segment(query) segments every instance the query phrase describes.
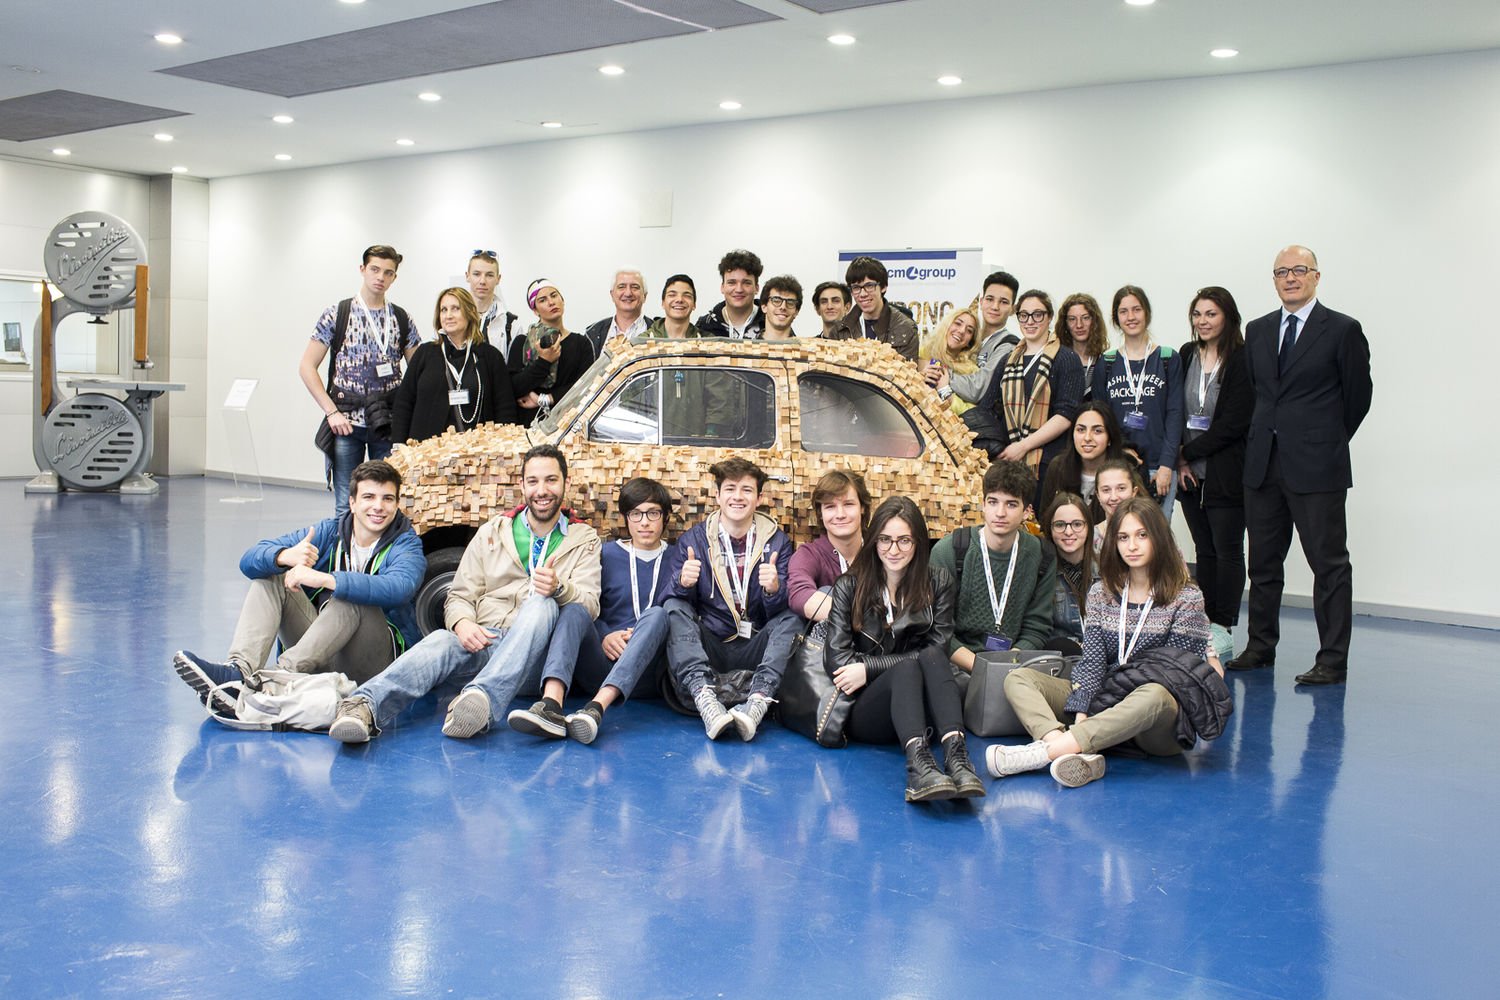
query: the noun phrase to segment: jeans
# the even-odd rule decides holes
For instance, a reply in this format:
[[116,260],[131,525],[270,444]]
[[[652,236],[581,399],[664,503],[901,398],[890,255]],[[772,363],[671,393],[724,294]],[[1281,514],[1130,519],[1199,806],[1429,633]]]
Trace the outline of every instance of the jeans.
[[351,485],[350,481],[353,471],[367,456],[369,460],[385,459],[390,456],[394,445],[388,440],[377,438],[364,426],[355,426],[349,435],[335,436],[332,463],[332,486],[335,497],[335,516],[340,517],[348,511]]
[[1180,494],[1181,504],[1196,550],[1197,579],[1204,596],[1205,610],[1211,622],[1227,629],[1237,626],[1246,581],[1245,536],[1245,510],[1243,506],[1204,507],[1201,502],[1202,486],[1195,488],[1183,488]]
[[657,666],[668,634],[668,622],[666,610],[660,606],[647,609],[640,617],[622,654],[617,661],[611,662],[605,655],[594,622],[581,605],[569,604],[561,610],[542,674],[542,680],[558,679],[571,691],[576,676],[580,688],[592,694],[605,686],[615,687],[623,698],[628,698],[641,679]]
[[352,696],[370,701],[378,730],[389,724],[408,705],[450,679],[465,681],[464,691],[476,687],[488,695],[492,725],[498,722],[518,693],[535,693],[539,686],[543,663],[553,628],[560,616],[556,600],[532,595],[524,603],[508,628],[487,630],[500,640],[474,653],[465,649],[454,632],[448,629],[432,633],[412,647],[375,678],[357,688]]
[[669,665],[675,685],[691,701],[700,689],[709,683],[713,674],[739,669],[754,670],[750,693],[773,698],[788,664],[794,639],[805,623],[790,609],[773,618],[748,638],[732,637],[726,641],[701,627],[695,607],[686,601],[674,598],[664,603],[669,625],[669,636],[666,643]]

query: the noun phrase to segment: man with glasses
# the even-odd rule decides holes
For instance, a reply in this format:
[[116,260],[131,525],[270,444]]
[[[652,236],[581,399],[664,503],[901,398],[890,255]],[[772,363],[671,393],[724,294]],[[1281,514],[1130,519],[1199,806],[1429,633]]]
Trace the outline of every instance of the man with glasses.
[[499,288],[500,274],[495,250],[474,249],[464,276],[481,318],[481,330],[486,340],[500,350],[502,357],[507,357],[513,337],[513,327],[518,315],[508,311]]
[[615,313],[588,326],[585,333],[596,359],[601,355],[606,342],[615,337],[633,338],[645,335],[652,320],[643,316],[646,286],[642,272],[635,270],[621,270],[616,273],[609,293],[615,308]]
[[873,257],[861,256],[852,260],[846,272],[846,281],[853,295],[855,307],[826,336],[830,339],[874,339],[888,344],[909,361],[917,362],[919,340],[916,326],[912,318],[886,301],[885,294],[889,281],[887,267]]
[[1250,588],[1247,648],[1226,666],[1233,671],[1274,665],[1286,558],[1294,526],[1314,577],[1314,607],[1320,644],[1312,669],[1295,677],[1298,684],[1319,685],[1345,683],[1352,626],[1352,573],[1347,545],[1346,495],[1353,482],[1349,443],[1372,405],[1369,346],[1359,321],[1321,305],[1316,295],[1320,274],[1313,251],[1293,244],[1276,255],[1272,274],[1282,308],[1248,323],[1244,342],[1256,401],[1247,440],[1244,478]]
[[782,275],[768,279],[763,288],[760,301],[766,324],[763,336],[764,340],[788,340],[797,337],[792,328],[792,324],[802,305],[803,289],[795,277]]
[[759,256],[747,250],[737,249],[724,254],[718,266],[724,299],[711,310],[698,318],[696,325],[703,336],[736,339],[759,339],[765,325],[764,315],[756,303],[763,266]]
[[818,336],[829,337],[832,331],[848,312],[852,304],[852,294],[848,286],[840,282],[825,281],[816,286],[813,302],[816,311],[822,322],[822,329]]
[[[1052,609],[1056,578],[1056,562],[1052,551],[1022,527],[1036,487],[1035,478],[1023,462],[1003,461],[992,464],[983,477],[982,524],[945,536],[932,548],[931,565],[952,572],[959,581],[954,633],[949,645],[951,663],[965,673],[973,672],[976,651],[1047,648],[1052,629]],[[968,533],[968,539],[956,540],[958,533]]]

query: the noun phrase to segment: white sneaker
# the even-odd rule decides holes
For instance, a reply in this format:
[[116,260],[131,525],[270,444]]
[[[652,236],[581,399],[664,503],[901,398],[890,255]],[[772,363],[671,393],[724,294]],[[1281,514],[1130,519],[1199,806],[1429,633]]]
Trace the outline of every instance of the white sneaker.
[[1050,772],[1054,779],[1066,787],[1080,787],[1105,776],[1106,764],[1104,757],[1099,754],[1083,754],[1066,754],[1051,762]]
[[483,690],[471,687],[465,689],[450,703],[442,729],[443,735],[455,738],[470,738],[483,732],[488,729],[491,719],[489,698]]
[[1037,740],[1022,746],[993,745],[987,748],[985,756],[987,769],[993,777],[998,778],[1044,768],[1049,764],[1047,745],[1045,741]]
[[708,738],[715,741],[735,720],[716,697],[712,688],[706,685],[694,696],[694,702],[703,721]]
[[730,709],[729,713],[742,739],[747,742],[754,738],[769,708],[770,700],[761,694],[753,694],[745,702]]

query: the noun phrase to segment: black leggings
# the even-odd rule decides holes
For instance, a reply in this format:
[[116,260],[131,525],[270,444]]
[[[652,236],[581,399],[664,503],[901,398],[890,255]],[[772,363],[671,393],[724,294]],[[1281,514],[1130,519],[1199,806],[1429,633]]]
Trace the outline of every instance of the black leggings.
[[1244,506],[1202,506],[1200,489],[1179,489],[1178,504],[1185,516],[1196,548],[1197,581],[1203,595],[1206,614],[1210,621],[1227,629],[1237,626],[1246,580],[1245,536],[1246,526]]
[[914,662],[907,661],[882,673],[857,693],[846,727],[846,734],[854,741],[874,744],[905,743],[926,733],[930,722],[936,738],[963,729],[961,700],[945,648],[928,646]]

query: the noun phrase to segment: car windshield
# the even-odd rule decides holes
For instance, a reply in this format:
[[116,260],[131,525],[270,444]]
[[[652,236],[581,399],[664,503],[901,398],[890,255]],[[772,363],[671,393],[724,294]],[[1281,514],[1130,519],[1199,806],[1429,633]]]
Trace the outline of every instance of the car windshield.
[[583,396],[592,389],[595,379],[607,370],[612,361],[612,355],[606,348],[590,367],[561,398],[554,403],[546,418],[533,423],[529,429],[549,438],[563,427],[573,416]]

